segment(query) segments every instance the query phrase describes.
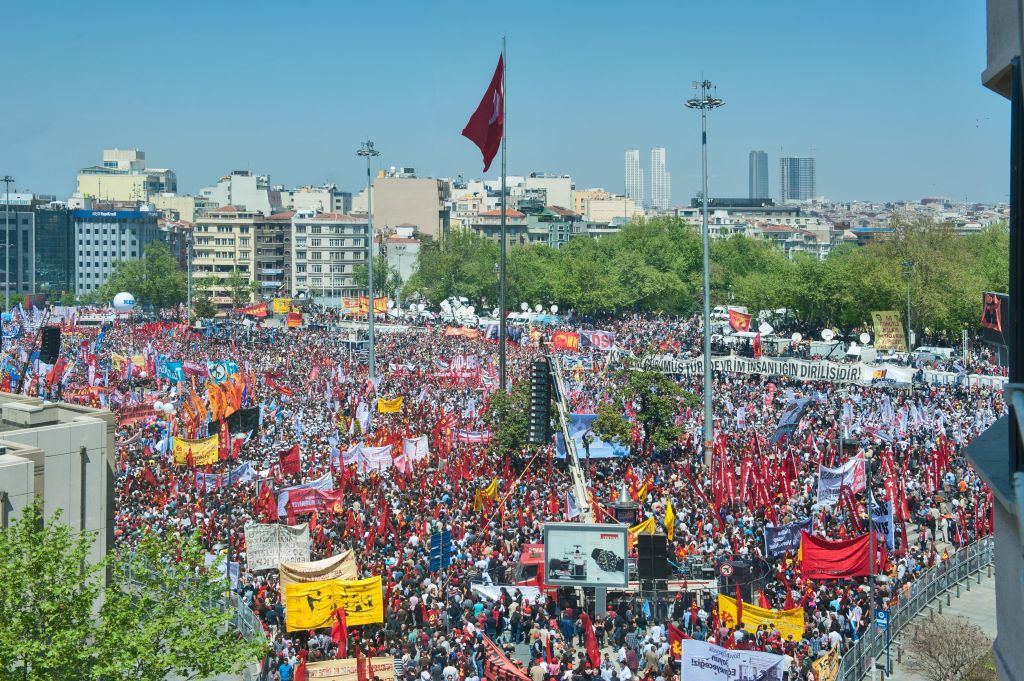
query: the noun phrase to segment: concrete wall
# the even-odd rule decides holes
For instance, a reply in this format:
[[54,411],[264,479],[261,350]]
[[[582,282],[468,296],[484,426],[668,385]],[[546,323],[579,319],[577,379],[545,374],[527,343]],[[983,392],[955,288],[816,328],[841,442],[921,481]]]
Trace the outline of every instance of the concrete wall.
[[995,505],[995,577],[997,636],[994,647],[994,653],[1001,678],[1005,681],[1024,681],[1024,612],[1011,604],[1024,604],[1024,560],[1022,556],[1022,541],[1016,515],[1002,505],[997,499]]
[[63,521],[76,530],[93,533],[96,538],[90,556],[90,560],[100,560],[113,546],[115,419],[110,412],[64,404],[43,404],[39,399],[0,394],[0,447],[6,448],[6,453],[0,456],[0,492],[6,492],[5,507],[7,522],[15,521],[36,494],[43,497],[46,517],[60,509]]
[[441,238],[447,225],[447,185],[442,181],[431,178],[375,178],[373,184],[373,216],[375,232],[388,228],[394,228],[401,224],[416,225],[419,233],[431,236],[435,239]]

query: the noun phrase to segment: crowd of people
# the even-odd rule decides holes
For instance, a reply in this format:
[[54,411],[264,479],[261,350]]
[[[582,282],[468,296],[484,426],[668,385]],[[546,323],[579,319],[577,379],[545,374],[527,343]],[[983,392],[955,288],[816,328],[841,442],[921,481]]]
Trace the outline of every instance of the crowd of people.
[[[25,381],[25,389],[118,412],[116,541],[127,552],[148,531],[199,538],[208,551],[240,565],[234,589],[262,622],[273,645],[270,677],[290,681],[301,664],[343,655],[395,658],[395,678],[429,681],[482,678],[492,641],[534,681],[679,677],[668,625],[697,640],[785,655],[791,678],[811,678],[810,662],[829,649],[847,650],[870,625],[873,608],[892,603],[921,572],[992,530],[992,496],[961,454],[965,446],[1005,411],[1000,393],[979,387],[865,385],[799,381],[778,376],[720,373],[713,376],[714,466],[704,466],[702,410],[681,402],[673,421],[682,434],[670,448],[651,451],[636,439],[625,456],[588,460],[584,471],[591,500],[575,499],[570,471],[551,445],[498,456],[490,445],[488,411],[497,388],[497,344],[473,333],[449,334],[447,324],[380,330],[376,340],[376,380],[369,380],[363,332],[340,329],[336,313],[307,309],[304,329],[262,322],[216,334],[176,322],[117,322],[101,330],[65,327],[62,370]],[[574,590],[550,588],[526,569],[526,547],[542,543],[544,523],[578,519],[573,506],[586,505],[602,523],[624,486],[638,505],[637,524],[651,517],[660,531],[670,530],[669,555],[674,569],[743,559],[759,567],[744,591],[764,608],[804,610],[803,635],[731,621],[719,612],[713,583],[680,573],[659,599],[635,589],[611,594],[604,613]],[[529,380],[530,363],[545,351],[564,362],[570,411],[588,414],[611,401],[629,358],[659,353],[691,358],[700,354],[701,319],[634,316],[576,320],[537,330],[542,342],[508,345],[508,384]],[[309,522],[312,561],[353,550],[360,576],[381,575],[384,586],[384,621],[351,629],[343,643],[329,630],[287,631],[285,601],[276,570],[251,570],[246,563],[245,525],[272,522]],[[812,518],[812,534],[840,540],[866,532],[869,501],[891,504],[892,539],[873,592],[866,579],[804,580],[797,554],[769,555],[765,529]],[[243,387],[240,408],[259,409],[259,425],[234,437],[226,455],[208,466],[175,465],[170,437],[203,437],[213,424],[187,416],[183,405],[203,396],[206,362],[234,362]],[[870,489],[828,505],[817,502],[818,468],[870,456],[875,473]],[[336,512],[278,516],[267,493],[326,477],[342,501]],[[344,465],[343,453],[355,445],[394,445],[426,435],[430,454],[414,462],[372,471]],[[583,328],[615,334],[615,349],[553,350],[543,342],[553,331]],[[430,534],[450,530],[454,546],[450,567],[430,570]],[[199,484],[198,474],[228,472],[248,462],[254,475],[230,484]],[[809,397],[794,428],[779,442],[775,432],[788,405]],[[188,378],[168,381],[159,366],[183,360]],[[298,444],[299,469],[284,470],[280,453]],[[994,358],[978,350],[972,367],[995,374]],[[685,390],[700,395],[700,378],[674,377]],[[403,401],[394,413],[377,412],[377,398]],[[146,410],[155,400],[175,405],[173,416]],[[590,623],[600,651],[599,662],[586,650]],[[496,481],[496,494],[480,494]]]

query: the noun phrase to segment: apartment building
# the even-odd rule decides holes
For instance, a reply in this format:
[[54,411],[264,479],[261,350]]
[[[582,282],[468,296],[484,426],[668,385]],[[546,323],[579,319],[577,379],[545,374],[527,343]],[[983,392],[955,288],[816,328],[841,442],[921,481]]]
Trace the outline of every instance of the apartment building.
[[368,222],[366,218],[339,213],[320,213],[312,211],[298,211],[290,219],[290,242],[291,264],[290,290],[293,297],[310,297],[326,304],[340,304],[341,298],[360,295],[364,290],[356,285],[354,276],[356,268],[366,263],[367,253]]
[[[250,283],[255,282],[254,271],[254,242],[257,222],[263,221],[263,215],[256,211],[244,209],[232,204],[211,210],[195,223],[192,262],[193,280],[208,277],[223,280],[235,271],[242,273]],[[213,285],[211,289],[211,300],[217,307],[228,308],[234,305],[230,292],[225,285]]]

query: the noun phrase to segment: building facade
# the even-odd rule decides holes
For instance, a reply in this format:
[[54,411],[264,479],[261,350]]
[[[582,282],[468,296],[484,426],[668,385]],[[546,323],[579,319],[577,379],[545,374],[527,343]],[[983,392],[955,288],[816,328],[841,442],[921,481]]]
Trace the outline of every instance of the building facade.
[[244,275],[250,286],[255,282],[254,271],[254,240],[256,232],[256,223],[265,217],[258,212],[229,205],[212,210],[197,220],[193,231],[192,264],[192,279],[212,278],[219,281],[210,287],[211,300],[216,307],[227,309],[237,304],[251,301],[251,295],[243,296],[243,300],[235,301],[229,288],[222,282],[236,271]]
[[524,179],[524,190],[544,190],[544,205],[557,206],[567,209],[572,209],[574,184],[570,176],[534,172]]
[[[395,176],[375,178],[373,182],[373,220],[376,227],[387,229],[403,224],[415,225],[419,234],[434,239],[442,239],[450,226],[450,186],[447,181],[430,178]],[[366,213],[366,198],[364,190],[352,210]]]
[[269,175],[255,175],[247,170],[235,170],[228,175],[220,178],[215,186],[200,189],[200,196],[205,199],[212,205],[219,207],[233,206],[244,211],[261,213],[270,216],[281,204],[272,200],[277,193],[271,194]]
[[815,157],[782,157],[780,161],[780,202],[784,203],[792,201],[805,201],[816,197],[816,170]]
[[766,152],[760,150],[750,151],[748,162],[748,198],[753,199],[766,199],[770,198],[769,190],[768,161]]
[[35,209],[35,243],[34,256],[35,264],[33,293],[46,294],[49,301],[55,301],[66,293],[74,294],[76,287],[76,253],[72,212],[63,206],[45,205]]
[[161,168],[146,168],[145,151],[110,149],[103,151],[102,164],[81,169],[76,176],[76,193],[84,197],[89,197],[102,201],[132,201],[141,202],[148,201],[151,196],[162,192],[173,193],[177,192],[176,175],[172,170]]
[[[501,244],[501,210],[496,210],[482,212],[474,218],[468,221],[467,225],[468,229],[479,236]],[[506,213],[506,247],[523,246],[529,244],[528,222],[525,214],[517,210],[509,209]]]
[[640,154],[638,149],[633,149],[625,151],[625,197],[632,199],[637,206],[645,206],[644,173],[640,161]]
[[650,207],[656,210],[668,210],[671,205],[671,184],[670,175],[666,168],[666,157],[664,148],[651,148],[651,188]]
[[357,296],[365,293],[365,289],[357,286],[355,280],[355,270],[366,263],[368,248],[368,221],[363,217],[334,213],[318,213],[311,211],[297,211],[291,219],[291,292],[293,297],[310,297],[329,305],[339,305],[342,298]]
[[15,301],[22,298],[24,294],[33,292],[35,280],[35,212],[31,210],[8,210],[6,206],[0,212],[0,227],[4,227],[4,239],[0,244],[0,285],[9,292],[11,300]]
[[88,296],[105,284],[118,261],[142,258],[146,245],[161,238],[157,222],[159,214],[154,211],[132,210],[95,210],[73,210],[75,254],[76,258],[75,279],[75,291],[77,295]]

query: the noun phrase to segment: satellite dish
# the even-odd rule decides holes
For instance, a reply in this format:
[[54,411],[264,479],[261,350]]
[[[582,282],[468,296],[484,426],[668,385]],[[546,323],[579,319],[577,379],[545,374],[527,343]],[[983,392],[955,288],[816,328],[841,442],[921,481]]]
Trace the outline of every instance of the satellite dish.
[[834,338],[835,334],[831,329],[824,329],[821,333],[821,338],[826,341],[830,341]]
[[552,314],[557,314],[558,310],[559,309],[557,305],[551,305],[550,310]]
[[161,401],[158,400],[153,403],[153,407],[154,411],[160,412],[163,411],[164,405]]
[[394,306],[394,301],[389,299],[387,302],[387,307],[388,309],[392,309]]
[[114,309],[119,312],[130,312],[135,308],[136,304],[135,297],[130,293],[126,292],[122,292],[115,295],[113,302]]
[[468,315],[472,315],[471,316],[475,314],[475,306],[468,306],[467,311]]
[[534,309],[536,313],[540,313],[543,309],[543,306],[540,304],[536,304]]
[[499,316],[499,312],[500,312],[499,308],[494,308],[491,313],[491,317],[493,317],[497,318]]
[[871,338],[869,334],[865,332],[863,332],[859,335],[859,339],[862,345],[866,345],[870,342]]
[[175,407],[173,403],[169,402],[164,404],[164,412],[169,415],[175,413]]
[[523,302],[520,307],[521,307],[521,311],[525,312],[529,310],[529,306],[527,303]]
[[852,342],[850,342],[849,347],[850,350],[856,349],[858,347],[856,342],[854,341]]
[[798,332],[794,332],[791,337],[791,340],[796,343],[800,342],[802,339],[802,335]]

